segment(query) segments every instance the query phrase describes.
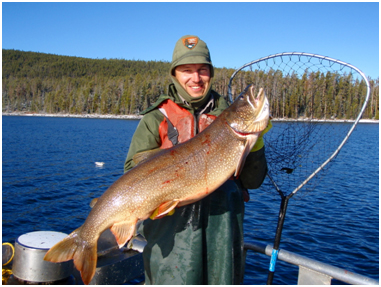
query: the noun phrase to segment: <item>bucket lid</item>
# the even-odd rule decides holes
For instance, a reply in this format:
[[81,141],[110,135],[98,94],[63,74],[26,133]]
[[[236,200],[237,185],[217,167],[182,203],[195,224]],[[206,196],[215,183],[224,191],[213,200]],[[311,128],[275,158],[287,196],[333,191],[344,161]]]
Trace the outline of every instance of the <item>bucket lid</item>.
[[32,232],[22,235],[17,239],[17,243],[26,247],[32,248],[35,249],[49,249],[68,235],[66,234],[61,232],[49,231],[35,231],[37,232]]

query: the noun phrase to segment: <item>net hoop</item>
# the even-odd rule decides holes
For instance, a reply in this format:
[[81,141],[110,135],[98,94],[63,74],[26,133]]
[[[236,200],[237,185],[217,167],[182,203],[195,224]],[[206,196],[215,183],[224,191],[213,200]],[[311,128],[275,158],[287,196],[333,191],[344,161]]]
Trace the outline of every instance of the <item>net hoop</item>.
[[[308,62],[309,61],[314,58],[319,59],[320,65],[324,61],[328,61],[331,67],[335,64],[341,65],[339,71],[347,67],[356,71],[361,76],[364,81],[366,85],[367,90],[365,98],[359,113],[356,118],[352,126],[349,130],[344,138],[337,148],[328,158],[325,162],[324,162],[313,172],[297,187],[290,193],[290,197],[298,191],[320,171],[335,157],[343,146],[345,144],[360,120],[364,112],[370,97],[370,85],[368,80],[364,73],[361,70],[354,66],[345,62],[325,56],[320,56],[322,55],[300,52],[285,52],[271,55],[252,61],[242,66],[235,71],[232,75],[229,80],[228,89],[228,99],[231,104],[233,102],[232,93],[232,89],[231,85],[234,78],[239,72],[245,68],[261,62],[268,61],[275,58],[279,58],[296,56],[300,58],[305,57],[309,58]],[[271,67],[271,63],[267,65]]]

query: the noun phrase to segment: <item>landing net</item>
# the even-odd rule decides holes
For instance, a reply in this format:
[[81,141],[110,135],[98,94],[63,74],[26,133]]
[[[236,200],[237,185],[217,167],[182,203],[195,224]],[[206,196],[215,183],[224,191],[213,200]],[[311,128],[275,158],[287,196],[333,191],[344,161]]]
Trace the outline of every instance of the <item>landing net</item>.
[[269,132],[264,135],[266,157],[268,164],[268,176],[281,197],[281,201],[278,221],[270,263],[267,284],[272,284],[285,216],[289,199],[301,189],[305,192],[313,190],[318,180],[323,174],[322,170],[326,171],[330,163],[338,154],[358,123],[364,111],[370,95],[370,86],[366,77],[359,69],[345,62],[314,54],[293,52],[271,55],[251,62],[243,66],[234,72],[229,81],[228,92],[230,103],[242,92],[247,85],[254,84],[258,90],[263,87],[269,101],[273,127]]

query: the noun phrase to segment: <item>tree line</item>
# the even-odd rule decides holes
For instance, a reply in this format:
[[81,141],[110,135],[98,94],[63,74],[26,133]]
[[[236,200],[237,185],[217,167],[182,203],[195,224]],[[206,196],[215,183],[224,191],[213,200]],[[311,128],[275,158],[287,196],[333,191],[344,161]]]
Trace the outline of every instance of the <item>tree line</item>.
[[[11,112],[59,113],[82,114],[100,114],[131,115],[139,113],[156,101],[160,94],[167,93],[171,80],[169,75],[170,63],[162,61],[147,61],[116,59],[93,59],[2,49],[2,112]],[[232,90],[235,96],[248,84],[253,83],[264,86],[270,103],[270,110],[273,117],[278,118],[295,118],[304,117],[348,119],[355,118],[364,99],[366,88],[364,81],[355,80],[349,75],[341,75],[333,73],[307,72],[302,75],[283,75],[282,71],[269,69],[269,71],[245,71],[238,74],[232,85]],[[371,87],[371,96],[363,118],[379,119],[379,80],[369,79]],[[213,82],[213,88],[226,98],[228,94],[228,82],[235,69],[223,68],[215,68],[215,74]]]

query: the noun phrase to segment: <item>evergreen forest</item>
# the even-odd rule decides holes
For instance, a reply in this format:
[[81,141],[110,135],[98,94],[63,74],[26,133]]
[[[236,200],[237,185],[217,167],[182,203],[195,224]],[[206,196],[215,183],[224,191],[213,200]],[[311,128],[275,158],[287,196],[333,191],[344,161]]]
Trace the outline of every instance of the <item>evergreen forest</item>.
[[[170,63],[161,61],[149,61],[114,59],[93,59],[2,49],[2,111],[8,113],[14,112],[47,113],[134,115],[138,114],[156,101],[160,94],[167,93],[168,86],[171,82],[169,75]],[[270,102],[270,110],[273,118],[290,118],[311,117],[319,119],[354,119],[358,113],[366,93],[366,87],[365,82],[354,79],[349,75],[339,75],[334,73],[306,72],[302,76],[292,75],[284,76],[281,70],[271,70],[267,71],[245,71],[233,82],[232,89],[234,95],[238,95],[248,84],[253,83],[265,84],[265,90]],[[371,95],[363,117],[367,119],[379,119],[379,79],[369,79],[371,90]],[[228,93],[228,82],[235,69],[215,68],[215,74],[213,84],[213,89],[226,98]]]

